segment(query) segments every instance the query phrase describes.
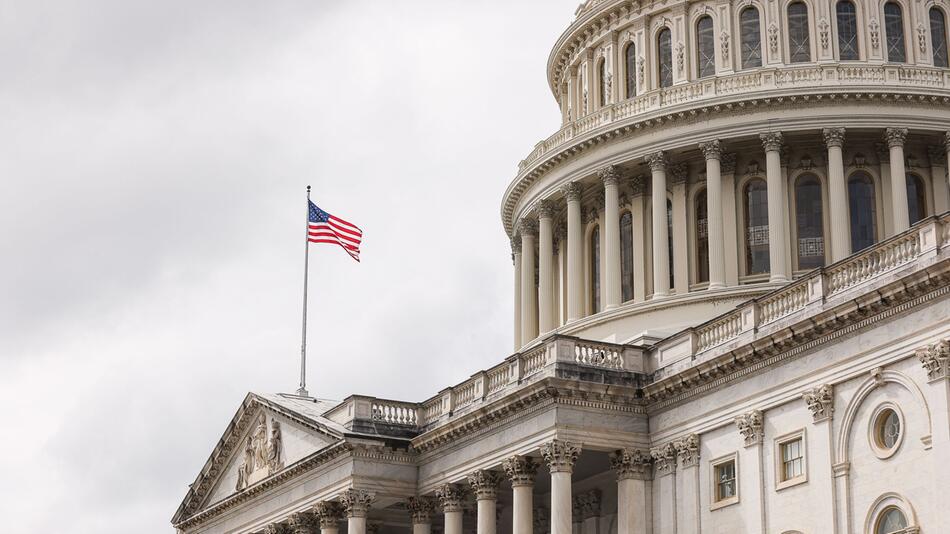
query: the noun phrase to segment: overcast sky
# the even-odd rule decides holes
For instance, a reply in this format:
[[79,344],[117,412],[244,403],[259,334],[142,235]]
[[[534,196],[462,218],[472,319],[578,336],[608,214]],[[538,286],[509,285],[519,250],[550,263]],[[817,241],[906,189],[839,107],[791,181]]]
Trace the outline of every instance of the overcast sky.
[[499,219],[500,198],[520,159],[559,125],[559,112],[545,82],[544,66],[550,48],[572,17],[578,0],[459,1],[183,0],[2,0],[0,4],[0,395],[4,408],[0,445],[0,507],[4,533],[168,533],[171,516],[247,392],[291,392],[297,387],[306,184],[312,184],[317,205],[364,228],[362,264],[329,245],[311,249],[310,391],[322,397],[340,399],[354,392],[417,402],[505,358],[512,348],[510,248]]

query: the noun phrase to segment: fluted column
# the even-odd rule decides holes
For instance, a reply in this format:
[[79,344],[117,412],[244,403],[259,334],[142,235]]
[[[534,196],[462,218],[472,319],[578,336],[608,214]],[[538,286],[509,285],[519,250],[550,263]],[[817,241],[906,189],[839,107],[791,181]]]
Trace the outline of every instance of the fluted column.
[[652,472],[652,460],[648,452],[637,449],[623,449],[615,452],[610,455],[611,468],[616,472],[618,488],[617,534],[647,534],[648,530],[652,525],[652,498],[650,483]]
[[651,169],[652,175],[652,245],[654,298],[661,298],[669,295],[669,259],[667,213],[666,178],[667,159],[664,151],[659,151],[649,155],[645,158]]
[[453,484],[446,484],[436,489],[436,496],[442,509],[444,516],[444,534],[462,534],[464,493],[460,486]]
[[780,152],[783,138],[781,132],[771,132],[760,135],[766,157],[767,188],[770,273],[770,282],[785,282],[789,280],[788,274],[786,270],[787,252],[785,247],[786,221],[784,215],[784,202],[782,174]]
[[887,128],[885,132],[885,139],[889,149],[890,161],[891,191],[894,234],[898,234],[909,228],[909,214],[907,198],[906,180],[904,154],[904,145],[908,132],[908,128]]
[[434,502],[431,498],[425,497],[410,497],[407,501],[407,508],[410,514],[413,534],[431,534],[431,518],[434,508]]
[[364,490],[352,489],[345,490],[341,497],[341,501],[348,521],[348,530],[347,534],[366,534],[367,521],[367,517],[370,506],[375,500],[375,494]]
[[602,169],[599,174],[604,184],[604,197],[605,202],[603,223],[605,244],[605,286],[606,292],[605,309],[611,309],[619,306],[622,298],[621,291],[620,225],[619,220],[619,183],[620,173],[616,166],[611,165]]
[[500,473],[488,470],[478,470],[469,475],[468,480],[476,497],[477,505],[477,534],[495,534],[497,517],[496,513],[497,499],[497,490],[502,478]]
[[721,147],[719,139],[699,144],[700,149],[704,155],[706,163],[706,176],[707,184],[706,188],[707,202],[707,237],[709,265],[709,289],[725,287],[724,237],[723,232],[722,203],[721,156]]
[[842,150],[845,134],[845,128],[825,128],[822,133],[828,150],[828,172],[829,208],[831,225],[831,256],[832,262],[836,262],[847,257],[850,253],[849,216]]
[[514,350],[517,351],[523,346],[522,336],[521,317],[522,312],[521,295],[521,240],[515,235],[511,240],[512,256],[514,276],[514,294],[513,298],[514,308],[513,326]]
[[503,462],[503,467],[511,482],[513,495],[513,534],[532,534],[533,528],[533,491],[537,466],[533,458],[522,456],[513,456]]
[[554,263],[553,222],[553,207],[550,202],[543,201],[537,206],[539,234],[538,240],[539,306],[539,335],[549,332],[556,327],[554,315],[554,284],[553,269]]
[[343,506],[339,502],[329,501],[324,502],[320,502],[315,506],[314,511],[319,521],[320,530],[321,534],[339,534],[339,524],[344,516]]
[[580,453],[580,446],[576,444],[559,440],[554,440],[541,447],[541,453],[551,473],[551,534],[572,534],[572,483],[571,478],[574,464]]
[[537,298],[535,280],[535,241],[537,234],[537,227],[534,221],[521,220],[519,231],[522,240],[521,291],[521,305],[522,315],[521,319],[522,333],[522,344],[526,344],[537,337]]
[[568,248],[567,266],[568,302],[568,315],[567,322],[574,321],[583,317],[584,304],[583,289],[583,232],[581,216],[581,196],[582,190],[580,184],[573,182],[564,187],[562,191],[567,200]]

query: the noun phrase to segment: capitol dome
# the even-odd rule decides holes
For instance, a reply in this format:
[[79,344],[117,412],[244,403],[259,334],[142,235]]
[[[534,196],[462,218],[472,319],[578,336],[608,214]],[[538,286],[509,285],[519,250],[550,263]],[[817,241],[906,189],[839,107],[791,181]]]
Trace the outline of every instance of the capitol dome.
[[950,208],[946,170],[946,132],[950,117],[947,9],[942,3],[893,1],[657,2],[590,0],[578,8],[575,19],[556,42],[547,62],[548,82],[562,117],[562,126],[528,153],[502,199],[502,222],[512,241],[515,275],[514,346],[516,351],[553,332],[618,343],[649,343],[709,319],[819,267],[826,266],[907,229],[917,221]]

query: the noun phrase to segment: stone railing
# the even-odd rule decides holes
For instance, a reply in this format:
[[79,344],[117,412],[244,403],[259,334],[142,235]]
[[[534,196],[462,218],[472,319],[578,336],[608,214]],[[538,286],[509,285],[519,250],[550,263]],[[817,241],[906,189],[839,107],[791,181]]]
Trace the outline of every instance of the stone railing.
[[699,103],[719,104],[715,99],[738,95],[754,99],[772,93],[777,97],[790,90],[817,89],[824,92],[839,90],[879,90],[883,87],[950,90],[950,69],[892,65],[853,65],[832,63],[820,65],[786,66],[780,68],[763,68],[689,82],[671,87],[653,90],[598,109],[567,124],[545,140],[540,141],[526,158],[519,163],[519,177],[541,160],[588,133],[627,119],[648,118],[652,112],[663,114],[681,111],[684,106],[689,107]]
[[623,346],[603,343],[599,343],[587,341],[577,341],[574,346],[574,361],[579,364],[593,367],[597,367],[609,369],[623,369]]
[[377,422],[381,422],[387,424],[407,426],[415,426],[417,422],[417,405],[410,403],[378,399],[374,399],[372,406],[372,419]]
[[813,305],[819,305],[849,289],[872,283],[886,274],[950,246],[950,212],[921,221],[905,232],[881,242],[866,250],[827,267],[811,271],[795,282],[739,306],[734,310],[696,327],[685,330],[658,343],[653,349],[656,367],[661,368],[691,357],[693,359],[722,345],[739,340],[748,341],[760,328],[780,322]]

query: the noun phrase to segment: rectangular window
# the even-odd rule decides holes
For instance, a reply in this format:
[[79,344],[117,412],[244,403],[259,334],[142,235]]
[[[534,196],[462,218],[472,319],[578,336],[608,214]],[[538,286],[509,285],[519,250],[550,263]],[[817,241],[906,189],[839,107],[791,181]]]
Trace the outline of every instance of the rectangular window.
[[796,432],[776,439],[776,453],[778,461],[776,467],[776,475],[777,489],[781,489],[807,481],[806,470],[805,439],[804,430]]
[[737,456],[734,454],[712,462],[712,493],[713,501],[711,507],[714,510],[726,506],[737,503],[738,497]]

